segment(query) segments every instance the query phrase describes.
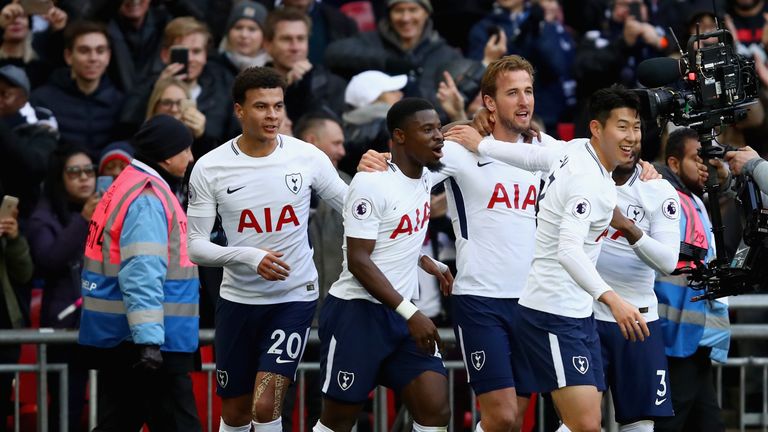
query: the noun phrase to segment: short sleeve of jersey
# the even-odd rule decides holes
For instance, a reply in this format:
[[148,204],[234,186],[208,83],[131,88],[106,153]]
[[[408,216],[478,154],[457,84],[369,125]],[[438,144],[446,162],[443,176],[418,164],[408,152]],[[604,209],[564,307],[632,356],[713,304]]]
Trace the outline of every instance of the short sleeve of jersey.
[[376,182],[376,176],[382,173],[357,173],[350,184],[344,208],[344,231],[346,237],[373,240],[377,239],[383,211],[386,207],[385,199]]
[[612,212],[613,208],[608,208],[608,201],[602,197],[600,191],[603,189],[592,179],[577,172],[575,175],[570,176],[564,180],[562,200],[565,204],[562,213],[564,219],[573,219],[590,223],[595,222],[603,218],[607,211]]
[[193,169],[190,178],[188,190],[188,206],[187,215],[191,217],[211,217],[216,215],[216,201],[211,186],[212,176],[207,173],[204,165],[198,162]]
[[315,169],[315,178],[313,183],[313,187],[322,198],[332,198],[346,190],[347,186],[345,182],[340,178],[336,170],[327,155],[313,146],[312,148],[313,158],[313,165]]

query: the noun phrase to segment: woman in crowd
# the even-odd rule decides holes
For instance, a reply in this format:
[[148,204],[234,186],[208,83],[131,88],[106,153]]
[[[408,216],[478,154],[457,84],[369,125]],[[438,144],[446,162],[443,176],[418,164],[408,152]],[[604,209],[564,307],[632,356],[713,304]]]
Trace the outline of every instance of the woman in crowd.
[[263,48],[264,35],[263,30],[267,14],[267,10],[260,4],[253,1],[243,1],[234,6],[227,21],[226,32],[219,46],[219,55],[214,59],[224,66],[234,75],[250,66],[263,66],[271,59]]
[[[96,167],[83,148],[64,146],[54,152],[51,159],[41,198],[29,221],[28,237],[32,252],[37,277],[43,280],[43,294],[40,321],[41,327],[68,329],[79,329],[81,293],[80,278],[83,260],[83,253],[90,220],[99,198],[95,191]],[[69,367],[69,431],[80,431],[87,377],[87,371],[77,359],[73,346],[54,346],[48,348],[49,362],[54,363],[67,363]],[[51,406],[49,410],[51,430],[58,430],[59,422],[58,394],[60,390],[57,377],[51,373],[49,380]]]

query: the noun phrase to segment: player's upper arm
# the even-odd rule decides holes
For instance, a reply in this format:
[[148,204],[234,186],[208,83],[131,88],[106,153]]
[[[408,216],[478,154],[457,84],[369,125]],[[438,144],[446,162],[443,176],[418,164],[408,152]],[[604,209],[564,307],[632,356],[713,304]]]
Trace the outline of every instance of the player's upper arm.
[[213,184],[215,180],[203,163],[200,160],[194,167],[191,174],[189,184],[187,215],[195,217],[211,217],[216,215],[216,206],[217,204],[215,195],[213,191]]
[[327,155],[312,145],[313,159],[314,179],[312,186],[317,192],[319,196],[328,202],[336,211],[341,211],[348,188],[347,184],[339,177],[338,173]]

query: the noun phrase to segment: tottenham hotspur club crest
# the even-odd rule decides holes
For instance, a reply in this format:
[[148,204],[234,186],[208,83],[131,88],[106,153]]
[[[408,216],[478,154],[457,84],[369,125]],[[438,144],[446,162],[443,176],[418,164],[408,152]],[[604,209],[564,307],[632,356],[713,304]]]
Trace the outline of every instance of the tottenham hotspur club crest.
[[343,391],[345,391],[350,388],[354,381],[355,375],[354,373],[350,372],[343,371],[339,371],[337,376],[337,380],[338,384]]
[[572,361],[573,365],[577,371],[583,375],[588,371],[589,367],[589,363],[587,358],[583,356],[573,356]]
[[216,376],[218,384],[223,388],[227,387],[228,381],[228,375],[227,371],[217,369],[216,372]]
[[301,190],[302,182],[302,177],[300,173],[285,174],[285,183],[288,188],[292,193],[297,194]]
[[476,352],[472,352],[471,355],[471,362],[473,367],[478,371],[480,371],[484,365],[485,361],[485,355],[484,351],[478,351]]

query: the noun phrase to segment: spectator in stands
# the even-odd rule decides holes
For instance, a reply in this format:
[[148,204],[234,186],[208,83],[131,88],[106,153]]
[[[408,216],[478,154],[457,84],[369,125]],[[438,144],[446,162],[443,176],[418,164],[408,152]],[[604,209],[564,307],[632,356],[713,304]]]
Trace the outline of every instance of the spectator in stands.
[[31,103],[51,109],[57,118],[62,142],[84,146],[90,157],[95,158],[106,145],[114,139],[114,129],[123,99],[123,94],[119,91],[105,74],[111,55],[106,28],[101,24],[85,21],[72,24],[65,32],[66,44],[63,57],[70,68],[55,70],[47,84],[32,92]]
[[107,30],[112,46],[113,57],[110,67],[110,75],[121,90],[127,92],[141,82],[142,78],[150,75],[153,61],[158,56],[161,44],[164,29],[170,19],[169,15],[161,8],[150,6],[150,0],[121,0],[117,15],[107,25]]
[[267,66],[271,66],[281,74],[288,84],[285,93],[285,103],[288,117],[295,122],[306,113],[324,106],[340,116],[343,111],[343,90],[346,84],[344,80],[332,73],[321,64],[313,64],[308,59],[310,23],[309,18],[301,12],[290,8],[274,9],[268,16],[265,29],[265,47],[272,60]]
[[[20,329],[28,325],[28,308],[30,297],[28,284],[32,278],[34,269],[29,247],[26,238],[19,232],[18,211],[11,215],[0,219],[0,329]],[[0,375],[0,432],[7,432],[7,424],[6,420],[11,413],[10,398],[14,375],[5,373]],[[0,349],[0,364],[18,364],[20,355],[20,345],[3,345]],[[0,196],[5,195],[0,184]]]
[[48,26],[46,31],[32,32],[32,17],[26,13],[21,5],[17,2],[12,2],[4,6],[0,14],[0,26],[4,30],[0,47],[0,64],[13,64],[24,68],[31,80],[32,88],[36,88],[47,80],[53,68],[60,63],[61,52],[63,48],[61,32],[66,27],[68,20],[67,13],[55,6],[50,9],[47,14],[41,16]]
[[19,198],[19,219],[25,221],[29,217],[40,195],[40,187],[47,170],[47,160],[58,144],[58,136],[56,120],[51,111],[40,107],[34,107],[29,103],[30,83],[23,69],[13,65],[0,66],[0,118],[13,138],[6,141],[0,153],[4,156],[0,162],[0,182],[5,185],[6,193]]
[[[43,291],[40,327],[74,329],[79,328],[80,274],[82,267],[83,250],[88,232],[88,226],[99,198],[95,191],[96,166],[83,148],[65,145],[59,148],[52,154],[42,196],[29,221],[27,232],[35,265],[36,275],[43,280]],[[78,432],[85,399],[87,371],[72,347],[63,345],[48,347],[48,358],[50,362],[69,364],[69,429]],[[53,429],[58,430],[59,400],[58,394],[60,390],[56,377],[52,373],[49,377],[49,387],[51,391],[51,402],[49,423]]]
[[98,169],[97,171],[99,176],[108,176],[117,177],[132,161],[134,152],[133,148],[128,141],[117,141],[107,146],[102,152],[99,158]]
[[536,96],[538,108],[537,112],[541,115],[548,129],[553,130],[568,106],[575,104],[574,93],[575,83],[571,77],[571,69],[573,65],[575,53],[575,41],[562,25],[562,12],[558,0],[536,0],[532,2],[521,0],[503,0],[497,2],[493,12],[473,26],[469,35],[468,57],[477,60],[482,60],[486,65],[494,60],[494,42],[499,43],[506,49],[502,54],[516,54],[528,59],[536,68]]
[[167,114],[179,120],[189,128],[194,138],[192,149],[194,157],[202,156],[221,143],[205,135],[206,116],[197,109],[195,101],[190,98],[188,87],[183,81],[171,77],[158,80],[149,99],[146,116],[147,120],[158,114]]
[[408,85],[404,90],[405,95],[423,97],[429,100],[436,106],[440,105],[436,98],[438,82],[442,79],[441,72],[445,65],[462,57],[458,51],[447,44],[433,28],[431,17],[432,6],[429,0],[388,0],[388,17],[379,22],[378,31],[365,33],[331,43],[326,52],[326,63],[331,70],[345,77],[350,77],[367,70],[379,70],[391,75],[404,74],[408,76]]
[[226,33],[219,46],[219,54],[215,58],[235,76],[241,71],[252,66],[264,66],[269,60],[269,56],[263,48],[264,33],[263,31],[268,11],[260,4],[253,1],[244,0],[234,6],[227,21]]
[[[154,70],[159,76],[145,78],[146,85],[134,89],[128,97],[120,117],[126,132],[134,132],[144,121],[149,97],[156,81],[174,76],[186,83],[189,88],[190,99],[196,101],[197,109],[206,116],[204,135],[218,143],[235,135],[238,131],[229,94],[232,82],[231,76],[219,65],[207,60],[208,48],[211,37],[206,24],[190,17],[178,17],[169,22],[164,31],[160,57],[156,60]],[[188,65],[186,73],[181,74],[184,65],[179,63],[170,63],[170,55],[171,47],[185,47],[188,51]]]
[[[648,22],[648,7],[640,0],[616,0],[611,5],[609,17],[603,20],[602,29],[585,32],[577,50],[573,70],[573,75],[578,84],[576,92],[578,111],[576,118],[576,136],[586,135],[587,120],[586,102],[592,93],[613,83],[619,83],[629,88],[637,87],[636,67],[643,60],[662,55],[668,44],[665,31]],[[635,16],[630,13],[632,4],[639,4],[640,16]]]
[[392,105],[403,98],[402,90],[406,85],[408,79],[406,75],[390,76],[380,71],[365,71],[352,78],[344,93],[346,104],[353,108],[343,114],[343,121],[345,140],[345,150],[346,156],[339,162],[339,166],[342,171],[352,176],[356,173],[358,163],[364,153],[371,149],[380,152],[388,152],[390,136],[386,126],[386,114]]
[[283,0],[283,6],[297,9],[304,13],[310,18],[312,25],[309,40],[309,50],[308,59],[313,64],[324,64],[325,51],[328,44],[334,41],[349,37],[355,36],[358,32],[358,27],[356,22],[340,11],[337,7],[318,0]]
[[764,0],[727,0],[727,14],[725,18],[725,22],[727,27],[732,33],[735,39],[744,47],[740,49],[740,54],[749,55],[757,51],[764,62],[766,56],[765,47],[768,42],[768,32],[765,31],[768,24],[765,15],[768,11],[768,7]]

